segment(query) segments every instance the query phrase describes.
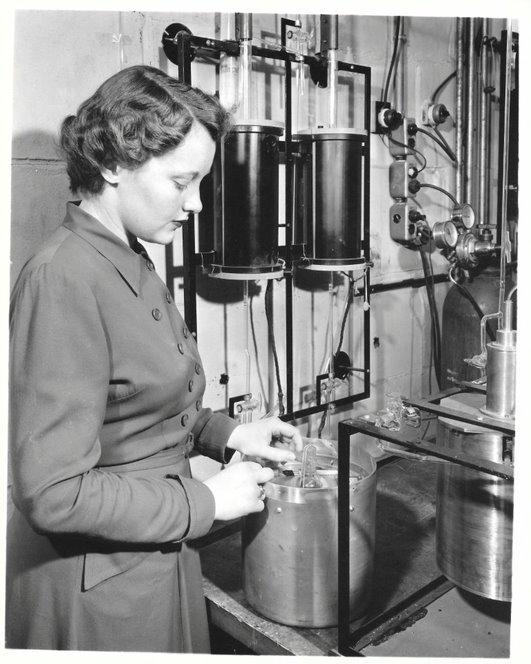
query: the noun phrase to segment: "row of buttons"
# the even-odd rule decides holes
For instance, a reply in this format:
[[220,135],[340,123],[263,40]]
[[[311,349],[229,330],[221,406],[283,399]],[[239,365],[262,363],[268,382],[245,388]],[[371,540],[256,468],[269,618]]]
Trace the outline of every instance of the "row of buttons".
[[[181,424],[184,428],[186,426],[189,419],[189,417],[188,413],[184,413],[181,418]],[[200,411],[202,406],[202,402],[201,400],[197,400],[195,404],[197,412],[198,411]]]
[[[160,321],[162,318],[162,312],[157,308],[152,309],[152,316],[156,321]],[[188,421],[189,417],[188,413],[184,413],[181,418],[181,424],[184,428]],[[146,260],[146,268],[151,271],[154,270],[154,265],[151,260]],[[172,303],[172,298],[168,289],[165,293],[165,298],[168,303]],[[184,338],[188,338],[190,333],[188,329],[185,325],[182,330]],[[201,366],[196,362],[194,369],[196,374],[200,376],[201,370]],[[188,386],[189,393],[193,391],[194,384],[194,380],[190,379]],[[197,411],[201,411],[202,404],[201,400],[197,400],[195,405]],[[180,353],[184,355],[184,347],[182,343],[178,343],[177,347]]]

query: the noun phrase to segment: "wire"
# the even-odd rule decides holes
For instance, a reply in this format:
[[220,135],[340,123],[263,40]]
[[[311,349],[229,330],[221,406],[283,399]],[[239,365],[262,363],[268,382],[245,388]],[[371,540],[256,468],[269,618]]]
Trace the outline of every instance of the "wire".
[[398,62],[397,56],[399,39],[401,20],[401,16],[395,16],[395,27],[394,42],[393,51],[389,68],[384,88],[382,90],[381,102],[386,101],[388,93],[393,70]]
[[328,404],[326,408],[323,412],[319,426],[318,431],[317,437],[320,439],[322,438],[322,431],[323,431],[328,413]]
[[283,401],[283,392],[281,382],[279,364],[275,341],[272,317],[273,303],[273,280],[268,280],[265,296],[265,310],[268,327],[269,338],[273,353],[274,360],[278,394],[278,399],[279,415],[282,416],[285,411]]
[[356,283],[364,279],[365,271],[364,272],[364,276],[354,279],[349,275],[345,272],[340,272],[344,275],[349,279],[349,288],[347,294],[346,303],[342,321],[340,330],[340,334],[339,341],[337,346],[336,355],[340,352],[343,343],[344,333],[349,312],[353,299],[354,291],[354,287]]
[[[420,157],[423,162],[423,166],[418,170],[418,173],[422,172],[427,166],[427,161],[424,155],[420,151],[413,147],[397,141],[389,136],[387,136],[388,140],[394,144],[399,145],[397,146],[403,147],[409,150],[413,153]],[[383,142],[383,136],[380,135],[382,139]]]
[[455,154],[452,151],[447,144],[445,146],[445,142],[441,141],[440,139],[421,127],[417,127],[417,131],[427,136],[437,143],[443,150],[451,160],[455,162],[456,160]]
[[431,97],[431,101],[434,102],[441,91],[447,84],[453,78],[457,75],[457,70],[456,70],[450,74],[438,87],[434,92]]
[[421,188],[428,188],[436,190],[444,194],[450,198],[456,207],[457,206],[460,205],[459,204],[457,200],[451,193],[444,189],[438,186],[432,184],[426,183],[419,183]]
[[433,275],[430,271],[428,260],[424,248],[419,247],[425,279],[431,322],[431,333],[434,350],[434,363],[436,379],[439,389],[441,389],[441,340],[438,314],[437,309],[434,292],[434,284]]
[[446,146],[449,156],[452,155],[453,161],[456,161],[455,153],[453,151],[444,137],[440,131],[437,126],[434,126],[434,130],[437,135],[444,144]]
[[260,366],[258,354],[258,347],[256,335],[256,331],[254,322],[253,303],[254,296],[251,294],[249,298],[249,317],[251,329],[251,336],[252,338],[258,375],[262,396],[266,411],[269,409],[269,404],[267,399],[261,370],[260,371]]

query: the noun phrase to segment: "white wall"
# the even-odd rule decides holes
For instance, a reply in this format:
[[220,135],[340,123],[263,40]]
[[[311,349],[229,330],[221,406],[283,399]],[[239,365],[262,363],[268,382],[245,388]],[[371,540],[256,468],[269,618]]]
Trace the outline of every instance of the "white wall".
[[[63,116],[73,112],[98,84],[121,67],[139,63],[151,64],[176,75],[176,67],[165,59],[160,42],[164,27],[173,22],[183,22],[197,35],[219,37],[220,14],[201,13],[19,11],[16,17],[12,173],[12,279],[48,232],[62,222],[65,201],[71,198],[62,162],[58,158],[53,142]],[[336,421],[361,410],[380,407],[387,384],[398,382],[404,393],[415,395],[427,393],[430,339],[426,289],[404,289],[373,296],[371,311],[371,338],[379,337],[379,348],[372,347],[372,399],[334,416]],[[205,402],[216,409],[226,407],[229,396],[244,392],[243,302],[221,304],[198,300],[199,344],[208,378]],[[455,67],[454,46],[455,18],[406,18],[406,108],[402,109],[408,116],[420,117],[420,104]],[[383,282],[423,276],[419,255],[392,242],[388,230],[388,212],[391,202],[388,192],[388,168],[391,158],[379,136],[371,135],[371,236],[374,265],[372,282]],[[295,407],[300,386],[311,385],[321,368],[325,350],[328,309],[327,289],[314,292],[295,290],[295,345],[294,363]],[[372,68],[372,98],[379,99],[392,48],[393,17],[341,16],[339,33],[342,57]],[[267,399],[275,389],[265,321],[262,283],[253,303],[258,352],[256,358],[252,344],[252,392],[259,394],[262,388]],[[419,136],[417,146],[428,157],[424,180],[454,191],[454,170],[446,157],[434,149],[429,140]],[[360,337],[362,326],[361,304],[358,297],[352,309],[345,347],[352,353],[353,365],[362,360]],[[448,200],[434,191],[417,195],[417,201],[431,223],[448,218]],[[281,365],[285,358],[283,284],[275,282],[275,325]],[[194,83],[212,92],[217,88],[212,66],[193,64]],[[279,15],[255,15],[254,31],[257,36],[263,30],[279,33]],[[341,318],[346,290],[344,283],[338,290],[334,303],[336,331]],[[160,273],[164,276],[163,248],[149,247]],[[442,93],[439,99],[454,109],[454,81]],[[432,257],[436,273],[446,270],[445,260],[436,254]],[[318,414],[305,425],[305,432],[315,432],[320,418]],[[315,25],[314,17],[302,17],[310,33]],[[220,373],[230,374],[228,387],[219,384]],[[449,142],[453,143],[453,130],[450,124],[443,129]],[[447,286],[436,286],[440,305]],[[177,303],[182,305],[182,290],[176,288]],[[175,242],[175,254],[180,257],[180,239]],[[275,105],[274,112],[282,117],[282,109]]]

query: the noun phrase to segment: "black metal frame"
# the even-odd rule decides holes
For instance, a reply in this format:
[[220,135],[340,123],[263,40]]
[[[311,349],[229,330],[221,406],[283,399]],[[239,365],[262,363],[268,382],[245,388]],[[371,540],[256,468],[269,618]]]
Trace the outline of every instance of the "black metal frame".
[[[371,620],[351,633],[350,628],[350,596],[349,561],[350,554],[349,533],[349,494],[350,438],[353,434],[362,433],[394,443],[410,451],[443,459],[511,481],[514,477],[512,468],[503,464],[492,462],[461,453],[443,451],[436,445],[406,436],[401,431],[395,432],[379,428],[362,419],[340,421],[338,428],[338,654],[348,656],[362,656],[360,650],[401,623],[422,607],[427,605],[452,588],[453,583],[445,582],[445,577],[439,577],[381,615]],[[421,410],[514,436],[514,427],[511,423],[486,417],[481,419],[468,413],[461,412],[436,404],[443,398],[467,391],[456,387],[438,393],[421,400],[402,399],[405,404],[415,406]]]
[[[282,48],[278,49],[252,46],[252,55],[269,59],[283,61],[285,70],[285,136],[284,143],[285,183],[285,233],[286,241],[285,254],[286,268],[284,272],[286,312],[286,411],[280,419],[291,420],[326,410],[331,403],[336,408],[370,397],[370,312],[368,307],[364,312],[364,384],[362,392],[325,404],[293,411],[293,208],[292,204],[293,186],[293,159],[291,119],[292,111],[291,88],[291,63],[299,60],[300,56],[285,50],[286,26],[295,24],[292,20],[282,18]],[[370,301],[370,277],[369,272],[370,248],[370,135],[371,109],[371,68],[339,61],[337,70],[364,76],[364,127],[367,133],[362,144],[363,168],[363,258],[366,266],[366,302]],[[176,59],[180,80],[191,84],[191,62],[197,53],[217,58],[222,53],[233,56],[239,56],[239,43],[233,40],[222,41],[196,36],[182,30],[173,37],[163,36],[163,42],[170,42],[177,54]],[[195,254],[195,231],[193,223],[183,225],[183,268],[185,321],[189,329],[197,336],[196,284],[196,266],[201,264],[201,255]],[[174,295],[174,278],[181,275],[181,270],[173,263],[173,244],[165,248],[166,266],[166,281],[170,292]],[[327,67],[324,61],[312,56],[302,56],[302,62],[312,67]]]

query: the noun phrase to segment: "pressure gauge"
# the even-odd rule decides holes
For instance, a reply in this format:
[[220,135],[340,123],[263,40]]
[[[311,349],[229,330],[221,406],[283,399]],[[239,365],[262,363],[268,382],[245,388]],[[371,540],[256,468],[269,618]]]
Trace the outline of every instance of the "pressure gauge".
[[453,214],[454,221],[460,222],[467,230],[473,227],[475,220],[475,214],[471,204],[465,203],[454,207]]
[[439,249],[452,248],[456,246],[458,235],[458,230],[452,221],[446,221],[442,222],[437,222],[433,225],[432,232],[432,236],[435,244]]

